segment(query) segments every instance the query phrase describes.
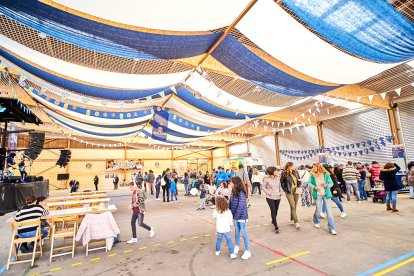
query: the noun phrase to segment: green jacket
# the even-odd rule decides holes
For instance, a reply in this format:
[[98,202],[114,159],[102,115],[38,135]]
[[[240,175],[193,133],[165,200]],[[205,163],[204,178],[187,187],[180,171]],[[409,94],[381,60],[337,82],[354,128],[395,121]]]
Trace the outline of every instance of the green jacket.
[[[333,185],[333,182],[329,174],[328,173],[324,173],[324,180],[327,185],[327,186],[325,189],[326,197],[328,198],[332,198],[332,194],[330,189]],[[309,181],[309,185],[311,186],[312,190],[312,194],[314,199],[317,199],[317,192],[315,189],[317,185],[315,175],[313,174],[311,174]]]

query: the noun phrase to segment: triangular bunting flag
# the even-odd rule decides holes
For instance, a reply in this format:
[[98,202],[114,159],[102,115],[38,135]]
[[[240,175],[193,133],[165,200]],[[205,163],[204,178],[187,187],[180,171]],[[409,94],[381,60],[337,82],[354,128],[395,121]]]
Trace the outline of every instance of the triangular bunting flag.
[[399,97],[401,93],[401,88],[397,88],[396,90],[395,88],[395,91],[398,95]]

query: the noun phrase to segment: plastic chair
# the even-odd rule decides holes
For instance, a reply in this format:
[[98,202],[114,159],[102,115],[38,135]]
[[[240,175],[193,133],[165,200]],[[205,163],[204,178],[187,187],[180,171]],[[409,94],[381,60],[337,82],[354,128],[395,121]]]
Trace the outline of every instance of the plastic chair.
[[[40,253],[41,257],[43,255],[42,246],[42,241],[41,222],[39,218],[34,220],[30,220],[19,222],[15,222],[17,221],[12,222],[12,237],[10,249],[8,258],[7,267],[7,271],[11,265],[20,263],[31,262],[31,267],[33,267],[36,253]],[[18,233],[18,227],[31,226],[36,228],[36,234],[34,237],[26,238],[19,238]],[[19,248],[22,243],[30,243],[34,242],[33,252],[29,253],[19,253]],[[31,259],[21,260],[20,257],[27,255],[32,255]],[[15,252],[14,256],[16,261],[12,261],[12,253],[13,249]],[[41,252],[36,252],[37,246],[38,244]]]
[[[62,256],[71,254],[73,259],[75,253],[76,243],[75,236],[76,238],[76,232],[78,228],[78,216],[67,216],[69,217],[55,218],[52,221],[51,242],[50,263],[54,257]],[[55,239],[59,238],[63,238],[64,242],[67,237],[72,237],[72,245],[63,246],[55,248]],[[54,255],[54,251],[58,251],[71,248],[71,251],[55,254]],[[61,223],[65,226],[61,228],[63,229],[58,229],[58,224]]]

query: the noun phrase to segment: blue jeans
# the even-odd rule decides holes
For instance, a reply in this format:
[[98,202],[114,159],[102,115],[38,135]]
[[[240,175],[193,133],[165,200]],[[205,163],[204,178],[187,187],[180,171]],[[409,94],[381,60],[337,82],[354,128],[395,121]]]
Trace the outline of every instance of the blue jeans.
[[244,242],[245,249],[246,251],[250,251],[248,235],[247,233],[246,226],[247,222],[244,222],[234,221],[235,231],[235,244],[240,247],[240,232],[242,233]]
[[333,230],[335,227],[334,223],[334,219],[332,213],[331,199],[329,199],[325,196],[317,195],[316,204],[316,208],[313,219],[314,224],[319,224],[320,220],[320,215],[322,208],[322,204],[325,204],[326,206],[327,215],[328,219],[328,228],[329,230]]
[[[335,202],[337,206],[340,210],[341,213],[344,212],[344,208],[343,207],[342,202],[340,202],[339,197],[332,196],[334,197],[330,198]],[[325,213],[327,212],[326,207],[326,206],[322,201],[322,213],[326,214]]]
[[398,190],[396,191],[386,191],[386,204],[389,205],[390,205],[392,199],[392,207],[396,209],[397,201]]
[[[28,238],[35,237],[36,235],[36,230],[34,231],[32,231],[21,233],[18,234],[19,238]],[[46,238],[48,235],[48,231],[46,229],[42,228],[41,230],[42,234],[42,239]]]
[[366,179],[362,180],[359,183],[359,189],[361,201],[363,199],[367,199],[367,194],[365,189]]
[[234,250],[231,238],[231,232],[227,232],[225,233],[217,233],[216,247],[216,251],[220,251],[222,241],[224,236],[226,240],[228,248],[230,254],[233,254],[234,252]]

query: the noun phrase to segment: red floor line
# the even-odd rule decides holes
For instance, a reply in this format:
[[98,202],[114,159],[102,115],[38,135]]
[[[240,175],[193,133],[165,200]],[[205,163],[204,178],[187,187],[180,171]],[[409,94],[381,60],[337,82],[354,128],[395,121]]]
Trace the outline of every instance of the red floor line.
[[[289,256],[280,251],[277,251],[269,247],[251,239],[249,241],[257,245],[270,251],[276,255],[279,255],[285,257],[289,257]],[[318,273],[322,275],[327,275],[327,274],[317,269],[294,258],[288,258],[291,260],[301,265]]]
[[[277,251],[273,249],[254,240],[250,239],[249,240],[249,241],[255,244],[272,252],[273,254],[278,255],[285,257],[290,257],[284,253],[280,251]],[[319,270],[318,269],[304,263],[294,258],[288,258],[295,262],[301,265],[318,273],[322,275],[327,275],[327,274]],[[203,218],[197,217],[200,220],[213,226],[215,226],[215,224]],[[184,213],[191,216],[196,217],[194,214],[187,212],[183,210]]]

